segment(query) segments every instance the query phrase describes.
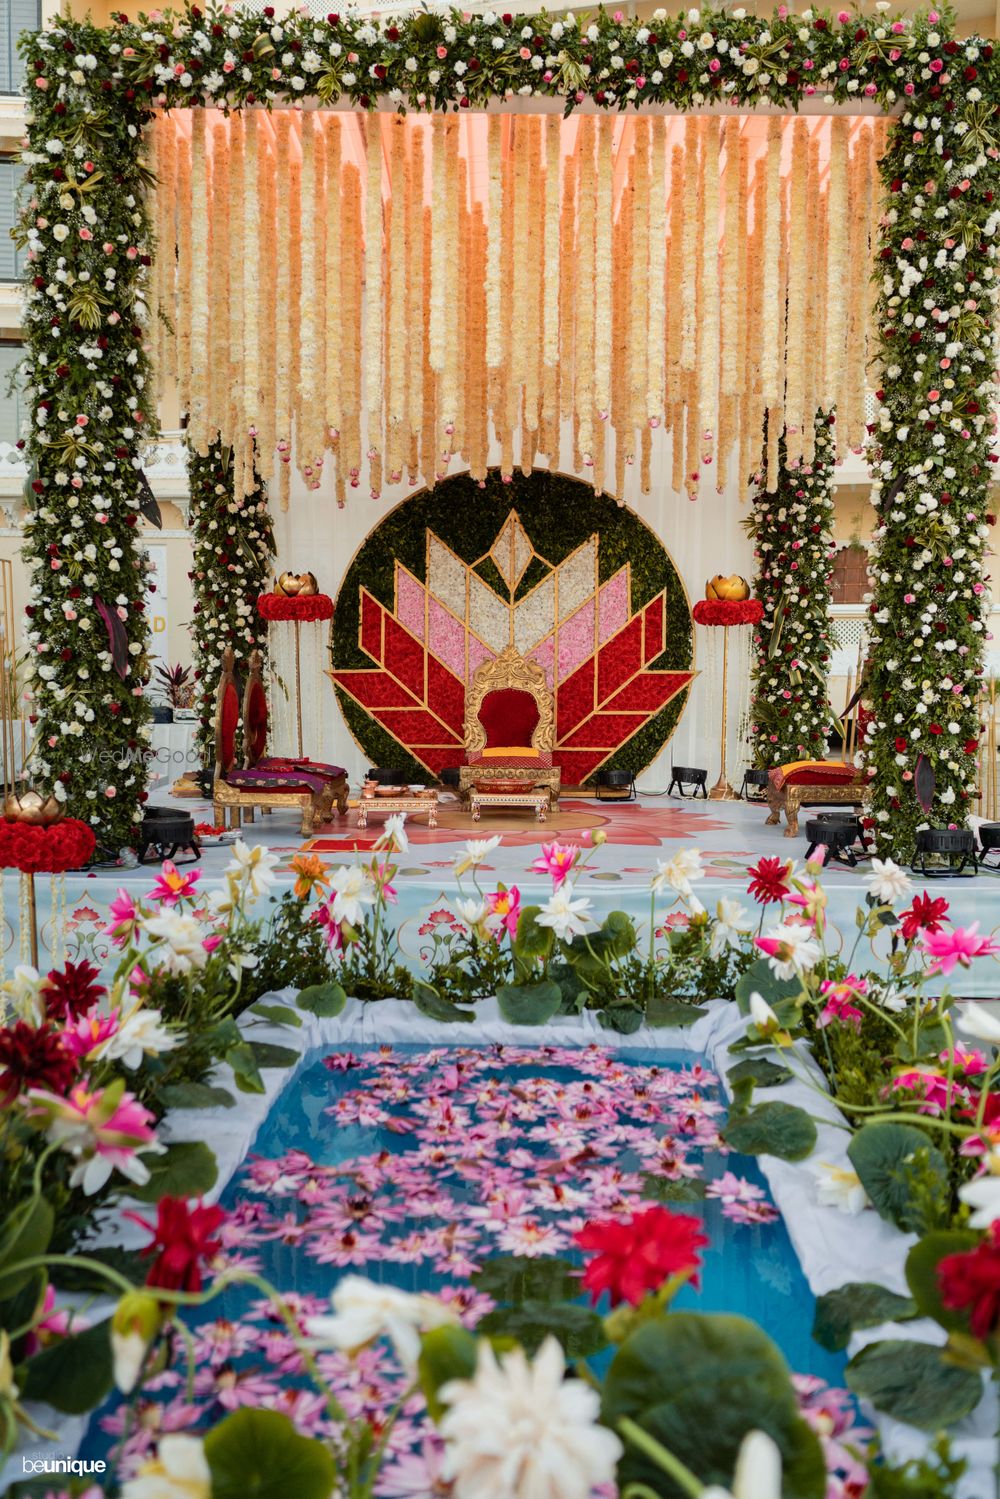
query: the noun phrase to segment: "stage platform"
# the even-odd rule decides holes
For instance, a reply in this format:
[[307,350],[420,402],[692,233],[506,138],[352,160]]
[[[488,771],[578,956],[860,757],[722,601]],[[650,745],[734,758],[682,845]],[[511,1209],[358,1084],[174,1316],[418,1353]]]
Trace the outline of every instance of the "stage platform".
[[[804,833],[793,839],[784,837],[784,827],[766,826],[767,805],[741,802],[714,802],[648,795],[630,803],[566,798],[543,825],[528,814],[484,811],[478,824],[450,793],[442,793],[436,829],[423,819],[406,821],[410,849],[398,857],[398,903],[393,909],[404,958],[416,970],[427,947],[427,917],[458,893],[453,864],[466,840],[500,835],[503,841],[478,872],[484,889],[517,884],[523,903],[546,898],[551,888],[548,878],[529,871],[543,841],[587,842],[600,830],[607,842],[590,852],[578,879],[578,893],[591,898],[598,921],[611,909],[626,909],[640,929],[649,927],[649,882],[659,859],[669,859],[679,848],[696,847],[702,852],[706,878],[698,884],[698,896],[710,909],[721,896],[746,901],[747,869],[763,855],[795,858],[801,866],[807,845]],[[279,887],[291,883],[290,860],[301,851],[313,852],[335,865],[373,848],[384,819],[373,815],[366,830],[359,829],[354,805],[346,818],[335,819],[307,840],[300,837],[297,815],[290,812],[260,816],[242,831],[246,841],[266,844],[280,857]],[[101,956],[100,930],[108,904],[119,885],[138,892],[152,883],[150,867],[109,866],[66,879],[70,946]],[[979,923],[981,932],[1000,932],[1000,871],[983,868],[977,877],[914,882],[948,898],[956,924]],[[866,862],[853,869],[831,863],[824,875],[831,924],[852,944],[856,906],[864,901]],[[993,959],[980,961],[953,986],[964,993],[991,997],[1000,994],[1000,967]],[[203,850],[204,883],[210,885],[232,856],[225,846]],[[211,804],[160,794],[153,801],[189,810],[197,821],[213,821]],[[47,879],[37,880],[43,943],[52,941]],[[7,961],[16,960],[10,923],[16,919],[12,881],[7,880]],[[658,925],[680,907],[663,898],[655,907]],[[464,891],[472,893],[471,877],[465,876]]]

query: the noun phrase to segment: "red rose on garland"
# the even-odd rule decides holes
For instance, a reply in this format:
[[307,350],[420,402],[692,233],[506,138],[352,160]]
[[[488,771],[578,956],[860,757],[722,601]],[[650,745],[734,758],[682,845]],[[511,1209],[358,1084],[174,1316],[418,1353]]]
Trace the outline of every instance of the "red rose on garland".
[[582,1282],[596,1302],[605,1291],[609,1293],[612,1307],[625,1301],[638,1306],[648,1292],[656,1291],[672,1276],[688,1272],[695,1286],[701,1261],[699,1250],[709,1243],[700,1218],[679,1214],[654,1204],[623,1219],[609,1219],[590,1222],[574,1236],[575,1243],[584,1250],[595,1252],[583,1271]]
[[332,598],[324,594],[286,596],[270,593],[259,596],[257,603],[258,611],[262,618],[269,621],[292,621],[309,622],[324,621],[333,617],[334,607]]
[[48,825],[0,821],[0,868],[16,869],[24,873],[58,873],[83,868],[92,857],[96,844],[95,834],[87,824],[76,818],[66,818]]

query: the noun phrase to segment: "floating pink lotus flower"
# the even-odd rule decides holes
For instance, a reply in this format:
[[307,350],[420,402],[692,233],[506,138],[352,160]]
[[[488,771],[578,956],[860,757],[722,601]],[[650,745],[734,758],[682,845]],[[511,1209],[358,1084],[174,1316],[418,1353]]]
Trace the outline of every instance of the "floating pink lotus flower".
[[119,888],[115,897],[109,907],[109,924],[103,929],[105,934],[110,936],[115,947],[124,947],[131,940],[140,914],[130,894],[123,888]]
[[921,1101],[916,1105],[918,1112],[937,1116],[943,1113],[956,1102],[965,1102],[968,1098],[968,1091],[953,1084],[950,1090],[945,1076],[937,1069],[925,1068],[913,1069],[897,1074],[891,1085],[893,1090],[910,1092],[919,1095]]
[[164,861],[153,888],[149,893],[149,898],[159,904],[173,906],[182,900],[191,896],[200,878],[200,871],[193,871],[189,873],[182,873],[170,859]]
[[818,1020],[818,1025],[823,1028],[835,1021],[845,1024],[850,1024],[860,1031],[863,1016],[861,1011],[851,1002],[867,992],[867,982],[850,973],[843,981],[824,980],[819,988],[826,1002]]
[[543,845],[541,853],[531,865],[531,871],[551,875],[555,889],[559,888],[569,876],[576,864],[579,852],[575,845],[563,845],[556,841]]
[[62,1042],[65,1049],[77,1058],[89,1055],[100,1045],[116,1033],[120,1024],[120,1016],[118,1011],[103,1016],[95,1009],[86,1014],[77,1016],[62,1032]]
[[501,886],[496,892],[487,894],[486,899],[489,915],[500,919],[500,928],[506,930],[511,939],[515,938],[520,911],[520,893],[517,886],[512,886],[508,889]]
[[959,965],[968,969],[975,958],[1000,953],[1000,946],[993,943],[990,937],[979,934],[979,923],[975,922],[967,928],[954,928],[950,931],[922,932],[920,940],[923,950],[932,960],[927,970],[928,975],[940,974],[947,976]]
[[149,1180],[149,1169],[139,1157],[139,1152],[164,1153],[151,1126],[155,1117],[124,1089],[124,1079],[105,1088],[90,1092],[84,1084],[76,1085],[65,1098],[43,1089],[30,1089],[27,1095],[27,1115],[46,1134],[47,1138],[67,1151],[76,1161],[69,1179],[70,1186],[81,1186],[85,1194],[92,1195],[104,1186],[115,1169],[140,1186]]

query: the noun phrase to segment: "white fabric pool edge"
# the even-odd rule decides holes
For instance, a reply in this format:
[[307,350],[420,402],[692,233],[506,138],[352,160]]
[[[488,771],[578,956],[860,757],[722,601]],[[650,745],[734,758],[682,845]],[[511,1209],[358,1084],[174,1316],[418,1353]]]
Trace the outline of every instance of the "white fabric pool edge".
[[[642,1027],[630,1036],[602,1028],[593,1012],[553,1019],[543,1026],[514,1026],[502,1019],[495,999],[479,1002],[472,1024],[433,1021],[407,1002],[392,1000],[367,1003],[351,999],[337,1018],[319,1018],[302,1012],[300,1029],[262,1023],[246,1012],[238,1022],[249,1038],[296,1049],[302,1058],[314,1047],[392,1044],[462,1045],[483,1044],[577,1046],[596,1044],[622,1050],[640,1048],[705,1053],[730,1097],[726,1069],[736,1061],[729,1048],[745,1033],[746,1020],[731,1001],[711,1000],[693,1026],[682,1030]],[[823,1076],[804,1046],[798,1043],[788,1057],[797,1074],[809,1074],[824,1090],[818,1093],[798,1076],[776,1088],[755,1090],[755,1099],[779,1098],[804,1108],[817,1120],[817,1147],[807,1161],[795,1163],[764,1155],[757,1157],[812,1291],[817,1296],[852,1281],[874,1281],[905,1293],[904,1260],[914,1237],[903,1234],[869,1210],[855,1217],[818,1203],[811,1165],[821,1161],[848,1168],[847,1146],[850,1137],[832,1100],[825,1092]],[[238,1101],[234,1108],[172,1110],[159,1132],[165,1141],[206,1140],[216,1154],[219,1178],[204,1200],[217,1201],[249,1153],[259,1128],[296,1069],[266,1069],[263,1094],[239,1093],[229,1066],[221,1066],[211,1080],[230,1089]],[[957,1490],[958,1499],[982,1499],[992,1489],[997,1427],[997,1396],[990,1386],[975,1412],[952,1430],[953,1450],[968,1459],[969,1469]],[[66,1418],[41,1404],[29,1407],[35,1419],[59,1433],[59,1442],[17,1447],[0,1474],[0,1489],[22,1477],[21,1458],[71,1456],[77,1451],[90,1417]],[[928,1439],[918,1430],[869,1411],[887,1454],[896,1461],[925,1451]],[[884,1337],[943,1343],[944,1332],[929,1320],[876,1327],[852,1338],[849,1352]],[[101,1238],[134,1248],[147,1238],[138,1227],[118,1219]],[[95,1322],[113,1308],[112,1300],[90,1306],[89,1314]],[[261,998],[292,1002],[297,991],[289,989]]]

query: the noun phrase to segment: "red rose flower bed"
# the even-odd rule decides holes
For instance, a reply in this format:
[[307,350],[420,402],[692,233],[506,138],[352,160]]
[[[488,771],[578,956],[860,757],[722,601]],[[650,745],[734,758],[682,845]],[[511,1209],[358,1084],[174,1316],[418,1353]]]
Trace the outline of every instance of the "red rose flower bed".
[[299,596],[289,596],[270,593],[258,596],[257,605],[259,614],[267,621],[290,621],[311,622],[324,621],[333,617],[334,607],[332,597],[322,594]]
[[692,612],[695,622],[707,626],[718,626],[751,625],[759,623],[763,616],[763,604],[759,599],[737,600],[715,600],[701,599],[694,606]]
[[67,818],[45,826],[20,822],[0,821],[0,868],[15,869],[25,873],[59,873],[82,868],[92,857],[96,844],[95,834],[88,824],[76,818]]

